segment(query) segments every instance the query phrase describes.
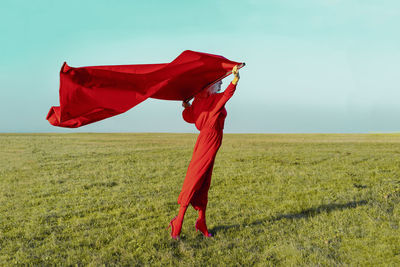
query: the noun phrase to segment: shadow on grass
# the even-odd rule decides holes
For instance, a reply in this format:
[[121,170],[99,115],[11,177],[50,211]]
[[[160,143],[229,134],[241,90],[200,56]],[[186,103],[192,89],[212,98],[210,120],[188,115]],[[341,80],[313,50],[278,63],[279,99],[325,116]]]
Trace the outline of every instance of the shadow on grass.
[[273,222],[278,221],[283,219],[287,219],[291,220],[304,218],[313,217],[323,212],[329,213],[333,211],[354,208],[365,205],[368,203],[365,199],[360,201],[352,201],[347,203],[341,204],[334,204],[336,203],[330,204],[322,205],[318,207],[306,209],[298,213],[281,214],[275,217],[262,219],[254,221],[250,223],[229,225],[224,225],[213,227],[210,231],[213,235],[220,231],[225,231],[229,229],[244,227],[250,227],[260,225],[267,222]]

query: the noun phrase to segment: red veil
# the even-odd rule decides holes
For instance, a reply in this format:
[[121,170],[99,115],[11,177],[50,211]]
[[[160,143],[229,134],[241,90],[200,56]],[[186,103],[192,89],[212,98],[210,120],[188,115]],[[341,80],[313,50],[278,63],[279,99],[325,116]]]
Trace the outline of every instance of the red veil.
[[51,107],[46,118],[52,125],[62,127],[75,128],[123,113],[150,97],[158,99],[171,100],[185,100],[191,98],[203,89],[229,75],[233,67],[238,64],[240,69],[245,64],[228,60],[222,56],[186,50],[170,63],[158,64],[118,65],[82,67],[74,68],[64,63],[60,72],[60,107]]

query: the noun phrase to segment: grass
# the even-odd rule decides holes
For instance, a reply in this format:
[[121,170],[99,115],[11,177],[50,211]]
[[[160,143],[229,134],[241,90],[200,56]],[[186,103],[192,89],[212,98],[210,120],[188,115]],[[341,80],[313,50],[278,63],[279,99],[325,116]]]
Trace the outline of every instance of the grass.
[[192,209],[188,209],[180,241],[172,241],[166,228],[170,220],[178,211],[177,199],[196,138],[194,134],[0,134],[0,265],[177,265],[193,266],[204,265],[274,265],[287,266],[310,265],[381,265],[394,266],[400,264],[400,134],[298,134],[294,135],[284,134],[225,134],[223,144],[217,157],[209,196],[208,225],[214,237],[208,240],[193,230],[197,213]]

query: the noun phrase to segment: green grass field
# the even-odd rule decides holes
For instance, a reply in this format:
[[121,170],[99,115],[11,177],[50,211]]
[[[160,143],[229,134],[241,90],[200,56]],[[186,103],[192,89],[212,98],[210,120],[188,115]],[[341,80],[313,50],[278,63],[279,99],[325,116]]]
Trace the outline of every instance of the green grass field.
[[181,265],[188,266],[211,265],[274,265],[287,266],[310,265],[351,265],[374,266],[379,265],[400,266],[400,134],[370,134],[362,135],[344,134],[272,135],[254,134],[226,134],[216,160],[209,197],[208,225],[214,237],[208,240],[195,232],[194,225],[197,214],[192,208],[188,209],[180,241],[172,240],[166,227],[178,210],[177,199],[196,138],[195,134],[0,134],[0,265],[129,265]]

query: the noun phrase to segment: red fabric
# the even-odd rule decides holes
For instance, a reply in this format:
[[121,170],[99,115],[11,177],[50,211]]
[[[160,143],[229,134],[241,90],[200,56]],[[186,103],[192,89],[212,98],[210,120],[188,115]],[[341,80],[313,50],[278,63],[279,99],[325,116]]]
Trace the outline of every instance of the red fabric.
[[196,142],[191,161],[190,161],[185,179],[183,183],[182,189],[178,198],[178,203],[185,206],[190,203],[196,210],[205,210],[208,202],[208,192],[210,185],[214,162],[216,154],[221,146],[223,134],[224,122],[227,115],[225,104],[232,96],[237,86],[230,83],[225,92],[217,94],[213,94],[205,98],[196,97],[191,106],[185,109],[182,114],[185,121],[189,123],[194,123],[200,132]]
[[159,99],[172,100],[184,100],[192,97],[203,89],[230,74],[232,69],[236,65],[245,65],[238,62],[231,61],[221,56],[186,50],[170,63],[160,64],[125,65],[80,67],[74,68],[64,63],[60,72],[60,106],[51,108],[46,119],[55,126],[75,128],[123,113],[150,97]]

